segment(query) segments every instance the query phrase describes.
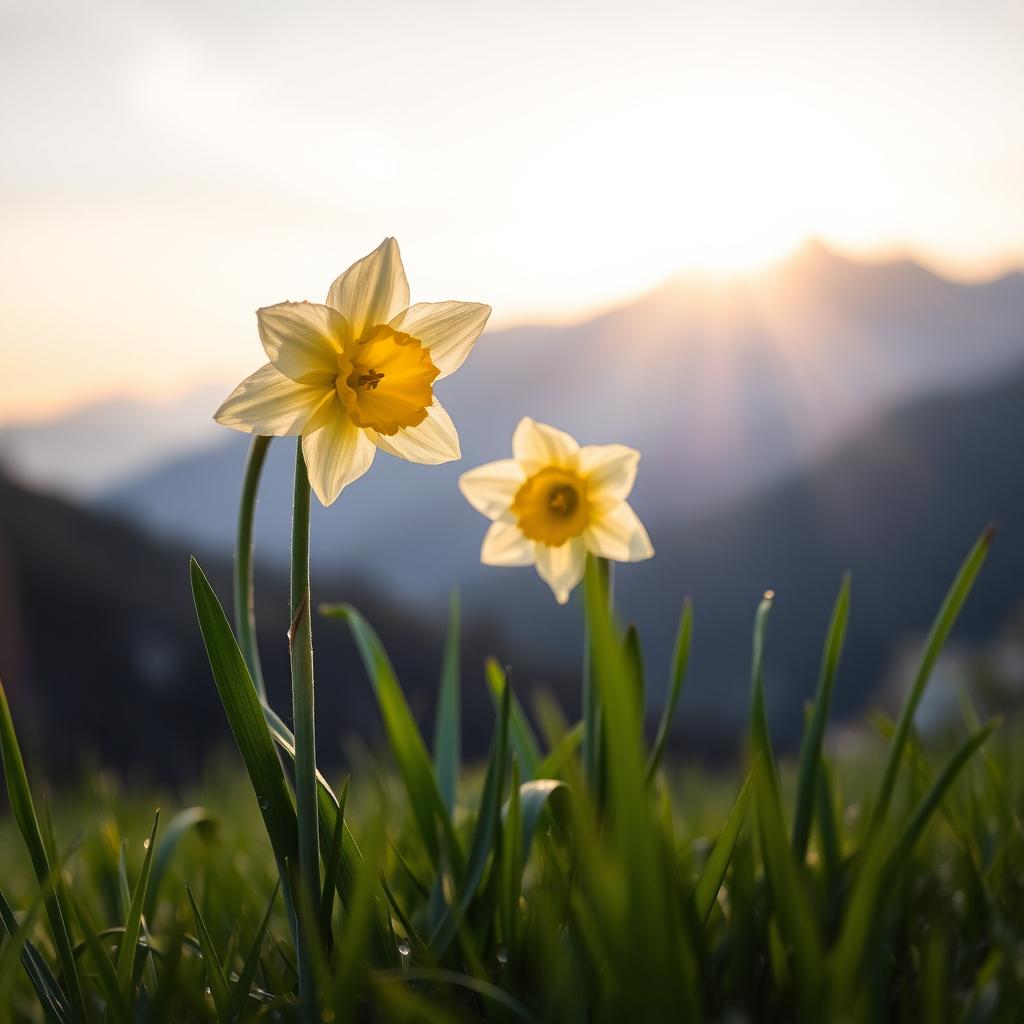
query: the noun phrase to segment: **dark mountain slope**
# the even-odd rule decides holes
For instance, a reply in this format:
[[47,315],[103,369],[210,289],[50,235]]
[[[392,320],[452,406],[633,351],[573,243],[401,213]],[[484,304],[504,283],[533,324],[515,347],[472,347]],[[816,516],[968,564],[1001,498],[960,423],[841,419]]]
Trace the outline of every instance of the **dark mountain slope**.
[[[195,621],[188,580],[188,549],[158,542],[113,518],[99,516],[17,486],[0,475],[0,669],[32,757],[58,774],[76,770],[87,756],[152,778],[194,777],[209,749],[231,743]],[[431,718],[443,641],[443,606],[432,607],[429,616],[398,607],[361,582],[314,572],[314,600],[348,600],[361,608],[382,635],[416,712]],[[370,744],[378,733],[378,718],[363,671],[341,623],[322,621],[316,624],[320,749],[323,765],[338,766],[343,737],[357,735]],[[473,727],[467,730],[467,753],[485,753],[493,714],[480,669],[485,655],[493,653],[520,666],[517,681],[525,692],[533,681],[564,691],[564,679],[529,667],[527,658],[509,646],[491,625],[476,618],[464,632],[464,712]],[[287,719],[290,706],[287,651],[287,578],[275,570],[257,573],[261,649],[273,702]],[[223,557],[200,558],[220,596],[230,599],[230,567]]]

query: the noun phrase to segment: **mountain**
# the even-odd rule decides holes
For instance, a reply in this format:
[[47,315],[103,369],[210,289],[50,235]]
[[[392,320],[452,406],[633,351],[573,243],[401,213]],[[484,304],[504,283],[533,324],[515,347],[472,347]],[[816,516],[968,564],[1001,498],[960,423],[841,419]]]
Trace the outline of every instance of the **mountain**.
[[[209,751],[231,744],[199,633],[190,593],[188,548],[154,540],[132,526],[26,489],[0,475],[0,668],[29,757],[55,774],[75,773],[90,761],[120,768],[136,779],[195,779]],[[444,635],[443,608],[427,614],[394,604],[365,582],[314,572],[314,600],[347,600],[357,605],[381,633],[414,710],[430,734]],[[320,762],[326,767],[338,766],[345,742],[373,744],[380,731],[379,717],[362,667],[343,624],[321,620],[315,624]],[[517,664],[516,687],[525,700],[535,685],[555,694],[571,709],[577,687],[576,676],[551,671],[505,639],[491,621],[469,614],[462,639],[464,743],[468,756],[484,756],[494,716],[482,674],[483,659],[490,654]],[[259,640],[271,699],[287,721],[290,706],[287,643],[288,580],[277,570],[256,571]],[[222,599],[231,593],[230,566],[223,556],[203,555],[200,560]]]
[[0,423],[0,465],[27,484],[58,490],[67,495],[89,498],[110,489],[123,479],[151,471],[154,465],[187,451],[194,453],[221,442],[220,432],[210,423],[209,410],[223,392],[220,387],[207,387],[170,401],[150,402],[129,398],[111,399],[90,403],[50,418]]
[[[993,378],[1024,361],[1024,277],[1016,274],[976,286],[949,282],[910,261],[871,264],[852,261],[813,243],[761,275],[727,278],[688,274],[627,306],[569,327],[526,327],[486,333],[465,366],[437,389],[461,431],[463,461],[443,467],[412,466],[381,454],[371,473],[348,490],[333,509],[315,516],[313,542],[317,562],[365,574],[397,593],[440,600],[452,584],[479,578],[478,545],[485,525],[456,492],[457,475],[466,468],[509,454],[511,431],[524,413],[561,426],[587,442],[623,441],[644,452],[634,503],[646,520],[688,520],[807,465],[885,411],[918,396]],[[194,537],[221,548],[230,545],[247,437],[225,433],[221,446],[174,460],[104,493],[103,505],[171,536]],[[266,557],[282,563],[287,555],[292,441],[276,441],[268,463],[259,514],[258,545]]]
[[749,685],[749,629],[760,594],[769,588],[777,592],[767,643],[766,687],[780,739],[792,742],[802,724],[801,704],[814,690],[826,625],[843,570],[852,570],[852,609],[847,645],[835,698],[838,716],[858,711],[881,687],[909,639],[917,649],[962,558],[986,524],[996,522],[998,529],[988,562],[961,616],[952,642],[976,647],[990,643],[1024,611],[1024,375],[1021,371],[990,385],[914,401],[844,443],[809,470],[798,472],[750,497],[685,525],[667,518],[650,523],[658,557],[620,572],[617,595],[628,615],[637,620],[663,677],[677,610],[665,595],[693,595],[695,631],[687,709],[698,717],[716,707],[737,718],[745,706]]

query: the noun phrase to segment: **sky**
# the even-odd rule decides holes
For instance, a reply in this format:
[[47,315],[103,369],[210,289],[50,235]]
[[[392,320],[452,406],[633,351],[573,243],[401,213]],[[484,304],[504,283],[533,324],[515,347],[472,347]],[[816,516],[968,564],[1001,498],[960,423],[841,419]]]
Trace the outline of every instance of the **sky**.
[[1023,4],[985,0],[974,3],[781,0],[771,5],[650,0],[473,2],[157,2],[0,0],[0,419],[45,416],[76,403],[115,394],[166,397],[212,381],[234,382],[261,362],[253,310],[286,299],[322,300],[333,277],[392,233],[400,242],[415,301],[454,298],[491,303],[494,324],[573,319],[640,293],[680,270],[743,271],[782,256],[810,236],[862,257],[911,253],[949,275],[978,280],[1024,264]]

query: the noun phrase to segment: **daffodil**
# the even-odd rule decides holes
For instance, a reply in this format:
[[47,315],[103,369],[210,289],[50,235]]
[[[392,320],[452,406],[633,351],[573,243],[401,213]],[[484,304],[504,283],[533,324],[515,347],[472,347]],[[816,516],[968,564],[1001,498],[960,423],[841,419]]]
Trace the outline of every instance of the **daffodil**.
[[463,494],[474,508],[493,521],[482,544],[481,559],[485,565],[522,566],[533,564],[562,605],[584,574],[587,553],[616,561],[631,562],[650,558],[654,552],[645,528],[626,500],[634,486],[640,453],[622,444],[580,446],[570,435],[526,417],[520,421],[513,435],[513,458],[492,462],[462,474],[458,483]]
[[333,503],[343,488],[366,472],[378,449],[416,463],[439,464],[461,458],[458,436],[450,417],[434,395],[434,384],[460,367],[485,326],[491,310],[488,305],[453,301],[409,305],[409,288],[397,242],[389,237],[374,251],[350,267],[331,286],[325,303],[287,302],[257,310],[259,334],[269,362],[243,381],[217,410],[215,420],[234,429],[269,436],[300,435],[311,486],[324,506]]

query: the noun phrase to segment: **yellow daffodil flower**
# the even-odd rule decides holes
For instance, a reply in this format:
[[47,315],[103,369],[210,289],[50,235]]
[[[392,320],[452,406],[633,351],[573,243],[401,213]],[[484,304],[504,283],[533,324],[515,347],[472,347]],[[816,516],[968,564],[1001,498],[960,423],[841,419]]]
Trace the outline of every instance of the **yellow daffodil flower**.
[[513,458],[489,463],[460,475],[459,488],[472,506],[493,521],[485,536],[480,556],[484,565],[519,566],[534,564],[560,604],[566,603],[570,593],[583,577],[587,552],[616,561],[631,562],[650,558],[654,553],[647,532],[626,500],[634,485],[640,452],[620,444],[581,446],[570,435],[526,417],[520,421],[513,435]]
[[488,305],[453,301],[409,305],[409,288],[396,240],[389,237],[374,251],[350,267],[331,286],[325,304],[287,302],[257,310],[259,334],[269,362],[243,381],[217,410],[215,420],[234,429],[269,436],[300,435],[311,486],[324,506],[332,504],[344,487],[367,471],[378,448],[415,463],[438,464],[461,458],[458,435],[447,412],[434,396],[434,384],[460,367],[482,331],[491,312]]

